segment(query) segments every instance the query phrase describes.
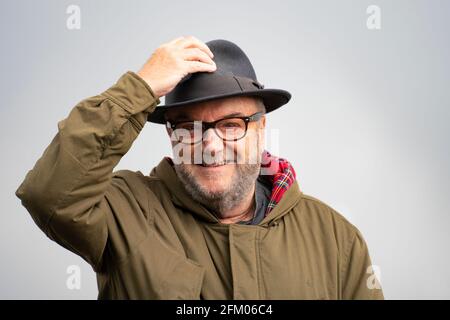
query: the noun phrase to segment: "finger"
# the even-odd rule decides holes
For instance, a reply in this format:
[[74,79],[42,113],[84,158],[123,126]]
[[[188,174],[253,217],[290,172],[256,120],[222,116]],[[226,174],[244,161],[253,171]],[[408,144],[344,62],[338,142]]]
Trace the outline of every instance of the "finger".
[[189,73],[200,72],[212,72],[216,70],[216,65],[212,65],[208,63],[205,63],[197,61],[186,61],[187,66],[188,70]]
[[181,42],[184,47],[184,48],[197,47],[204,51],[205,52],[212,58],[214,57],[214,55],[208,46],[203,42],[195,37],[191,36],[187,36],[189,37],[185,37]]
[[184,36],[180,36],[180,37],[175,38],[172,40],[167,43],[169,44],[175,44],[184,39],[186,38]]
[[198,48],[188,48],[183,51],[184,59],[190,61],[194,61],[198,60],[202,62],[211,64],[215,64],[215,63],[210,57],[210,56],[203,51]]

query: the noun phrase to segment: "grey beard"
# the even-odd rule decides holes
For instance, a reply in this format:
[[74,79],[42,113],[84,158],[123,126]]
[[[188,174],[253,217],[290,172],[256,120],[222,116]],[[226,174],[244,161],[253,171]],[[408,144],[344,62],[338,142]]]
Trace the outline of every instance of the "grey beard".
[[185,164],[175,164],[174,167],[176,172],[186,191],[191,197],[216,213],[224,213],[237,205],[246,197],[254,185],[259,174],[260,173],[261,163],[255,164],[236,164],[236,169],[231,184],[226,191],[213,193],[206,189],[198,183],[196,177],[187,169]]

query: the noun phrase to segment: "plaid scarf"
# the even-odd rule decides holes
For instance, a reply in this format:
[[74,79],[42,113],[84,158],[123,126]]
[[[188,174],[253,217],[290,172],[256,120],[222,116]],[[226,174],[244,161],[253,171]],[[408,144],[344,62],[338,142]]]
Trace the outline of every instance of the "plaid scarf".
[[265,149],[262,155],[261,175],[264,175],[266,179],[268,179],[272,186],[272,189],[270,198],[269,203],[266,209],[265,216],[267,216],[272,210],[280,201],[284,194],[296,179],[296,174],[294,169],[288,161],[283,158],[280,158],[272,155]]

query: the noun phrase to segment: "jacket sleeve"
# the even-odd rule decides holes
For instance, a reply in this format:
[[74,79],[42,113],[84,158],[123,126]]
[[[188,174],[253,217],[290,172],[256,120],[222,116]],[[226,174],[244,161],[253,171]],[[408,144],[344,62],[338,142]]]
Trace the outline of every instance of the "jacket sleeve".
[[86,99],[80,102],[72,109],[67,117],[58,123],[58,131],[40,158],[29,172],[15,193],[40,229],[51,239],[85,259],[96,271],[100,269],[103,254],[108,238],[108,234],[106,206],[100,204],[104,199],[105,191],[111,183],[114,168],[122,157],[127,152],[145,124],[148,116],[160,102],[146,82],[133,72],[128,71],[112,86],[101,94]]
[[346,251],[346,257],[344,261],[342,273],[342,298],[346,300],[384,300],[383,292],[377,274],[377,267],[372,265],[367,246],[365,241],[359,230],[355,228],[353,235]]

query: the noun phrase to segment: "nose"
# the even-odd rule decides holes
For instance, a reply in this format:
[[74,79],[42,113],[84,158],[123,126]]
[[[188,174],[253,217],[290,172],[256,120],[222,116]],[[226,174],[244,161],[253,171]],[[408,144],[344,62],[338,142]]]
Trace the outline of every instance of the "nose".
[[208,128],[203,134],[203,139],[202,141],[203,145],[203,149],[209,151],[207,152],[213,156],[214,156],[223,152],[224,147],[224,143],[222,139],[217,134],[214,130],[213,128]]

